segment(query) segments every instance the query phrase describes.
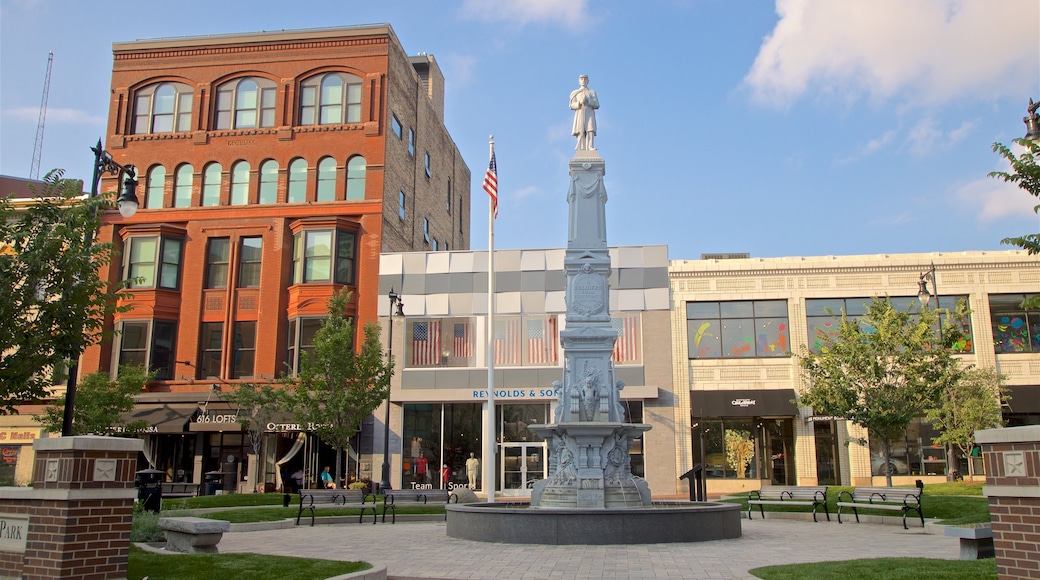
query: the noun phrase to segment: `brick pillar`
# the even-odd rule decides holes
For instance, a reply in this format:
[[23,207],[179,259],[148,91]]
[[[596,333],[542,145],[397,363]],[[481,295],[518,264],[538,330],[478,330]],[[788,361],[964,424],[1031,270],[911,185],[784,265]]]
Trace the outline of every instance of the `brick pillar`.
[[981,430],[975,433],[975,441],[981,446],[986,468],[986,485],[983,490],[989,501],[999,579],[1040,579],[1040,425],[1010,428]]
[[126,577],[133,503],[135,495],[134,482],[138,454],[142,447],[142,440],[91,436],[39,439],[34,442],[33,500],[24,557],[23,578],[79,578],[102,579]]

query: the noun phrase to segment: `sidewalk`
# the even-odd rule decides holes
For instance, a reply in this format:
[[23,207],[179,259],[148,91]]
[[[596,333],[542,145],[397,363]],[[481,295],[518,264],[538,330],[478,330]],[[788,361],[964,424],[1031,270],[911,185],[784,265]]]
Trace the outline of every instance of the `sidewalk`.
[[444,522],[405,523],[372,525],[345,524],[225,534],[218,547],[224,553],[245,552],[341,560],[362,560],[387,568],[389,577],[401,580],[417,578],[438,579],[521,579],[580,578],[618,580],[646,578],[681,578],[702,579],[751,578],[747,571],[764,565],[882,557],[917,557],[957,559],[960,551],[957,539],[926,533],[919,527],[904,531],[901,526],[828,522],[813,523],[780,519],[743,521],[743,538],[700,543],[605,546],[560,546],[493,544],[446,538]]

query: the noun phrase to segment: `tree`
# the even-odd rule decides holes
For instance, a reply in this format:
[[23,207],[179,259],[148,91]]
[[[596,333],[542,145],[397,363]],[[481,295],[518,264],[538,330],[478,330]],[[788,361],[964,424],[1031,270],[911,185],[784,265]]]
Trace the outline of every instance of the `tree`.
[[239,408],[239,422],[244,424],[254,452],[257,456],[257,460],[253,462],[255,471],[251,480],[258,483],[263,472],[263,457],[261,453],[261,448],[268,424],[280,413],[292,408],[291,398],[289,393],[283,389],[267,384],[257,385],[246,383],[242,383],[227,396],[228,401],[236,404]]
[[[798,359],[808,386],[802,394],[800,404],[812,407],[815,413],[842,417],[865,428],[872,439],[881,443],[885,466],[890,464],[892,442],[901,437],[910,422],[934,406],[942,389],[956,377],[958,363],[937,337],[938,312],[925,307],[918,312],[896,310],[889,299],[875,297],[867,307],[866,315],[852,319],[842,312],[837,330],[833,335],[822,333],[819,337],[823,349],[820,354],[813,353],[804,345]],[[945,325],[942,342],[954,342],[958,331],[951,325]],[[891,485],[890,471],[886,482]]]
[[121,309],[116,306],[116,293],[123,285],[110,285],[99,277],[100,268],[112,260],[112,244],[87,243],[100,226],[99,212],[110,205],[110,197],[83,198],[81,181],[64,179],[61,169],[47,173],[37,199],[19,208],[5,197],[0,197],[0,238],[5,248],[0,254],[0,287],[5,292],[0,304],[0,414],[16,412],[15,405],[45,398],[56,380],[52,373],[80,355],[85,347],[101,341],[104,318]]
[[327,305],[328,315],[315,335],[313,356],[304,357],[297,379],[288,379],[296,394],[294,401],[296,418],[302,424],[306,424],[326,443],[337,450],[335,472],[335,482],[342,477],[342,456],[359,427],[361,421],[386,399],[392,374],[392,365],[384,356],[379,339],[380,326],[372,322],[364,327],[364,341],[359,349],[355,347],[353,323],[344,314],[350,299],[350,292],[343,290],[330,298]]
[[[143,431],[147,424],[143,421],[126,422],[122,417],[133,410],[135,402],[134,396],[142,392],[153,376],[144,366],[120,366],[117,379],[112,380],[107,372],[99,371],[86,375],[79,383],[75,399],[72,435],[122,435],[133,436]],[[63,425],[65,398],[63,394],[46,408],[43,415],[33,417],[50,432],[61,433]]]
[[[939,405],[927,411],[927,417],[940,432],[939,436],[933,439],[933,443],[942,444],[948,448],[947,456],[950,457],[949,448],[956,447],[964,457],[969,457],[974,443],[974,433],[978,430],[998,427],[1002,425],[1001,410],[1001,395],[1007,399],[1002,387],[1005,377],[992,368],[986,367],[972,367],[961,374],[958,380],[946,385]],[[973,465],[969,461],[969,475],[974,475]]]
[[[1014,184],[1032,196],[1040,198],[1040,167],[1037,163],[1037,157],[1040,153],[1040,142],[1026,138],[1012,140],[1014,143],[1024,148],[1023,152],[1016,156],[1010,148],[998,142],[993,144],[993,151],[1005,158],[1011,165],[1012,172],[1000,171],[991,172],[989,176]],[[1015,237],[1009,237],[1001,240],[1002,244],[1016,246],[1026,250],[1028,254],[1033,255],[1040,254],[1040,234],[1033,233]],[[1021,307],[1028,309],[1035,309],[1040,308],[1040,293],[1027,297]],[[1040,213],[1040,204],[1033,207],[1035,213]],[[1030,111],[1030,116],[1035,115],[1035,109]]]

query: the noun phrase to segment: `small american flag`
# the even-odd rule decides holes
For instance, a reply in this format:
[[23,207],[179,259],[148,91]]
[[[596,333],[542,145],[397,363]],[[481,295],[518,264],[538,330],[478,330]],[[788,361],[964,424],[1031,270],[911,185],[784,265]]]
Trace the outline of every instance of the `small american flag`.
[[440,321],[425,321],[423,322],[413,322],[412,331],[412,365],[422,366],[439,364],[441,355],[440,344]]
[[557,359],[556,338],[556,318],[547,318],[549,319],[527,321],[528,341],[528,359],[531,364],[555,364]]
[[495,154],[492,147],[490,162],[483,183],[483,189],[489,194],[493,208],[494,217],[497,218],[498,195],[497,180],[497,168]]
[[519,320],[507,320],[505,321],[496,321],[493,335],[494,357],[494,363],[497,365],[515,365],[519,364],[520,339],[519,324]]
[[454,323],[453,332],[453,356],[457,358],[467,358],[473,356],[473,352],[471,334],[469,331],[469,322],[463,323]]
[[611,324],[613,329],[618,332],[618,337],[616,341],[613,356],[615,363],[638,362],[639,358],[638,345],[638,319],[634,316],[626,316],[623,318],[611,318]]

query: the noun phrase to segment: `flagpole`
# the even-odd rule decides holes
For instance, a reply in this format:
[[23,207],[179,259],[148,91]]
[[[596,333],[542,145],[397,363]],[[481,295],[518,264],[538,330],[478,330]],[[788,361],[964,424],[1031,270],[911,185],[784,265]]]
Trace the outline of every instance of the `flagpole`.
[[[487,402],[487,429],[484,437],[485,443],[483,470],[483,486],[486,492],[488,503],[493,503],[495,499],[496,436],[497,432],[496,413],[494,393],[494,316],[495,312],[494,293],[495,270],[494,263],[494,221],[497,211],[497,169],[494,163],[494,138],[492,134],[489,138],[490,161],[488,175],[485,179],[485,188],[491,196],[489,200],[488,231],[488,309],[486,338],[487,342],[488,393]],[[495,172],[494,195],[488,188],[488,181],[493,170]]]

